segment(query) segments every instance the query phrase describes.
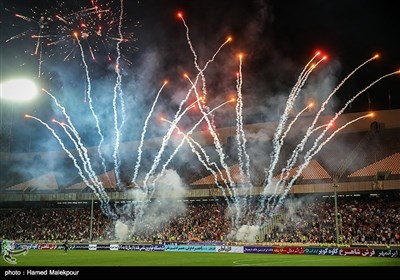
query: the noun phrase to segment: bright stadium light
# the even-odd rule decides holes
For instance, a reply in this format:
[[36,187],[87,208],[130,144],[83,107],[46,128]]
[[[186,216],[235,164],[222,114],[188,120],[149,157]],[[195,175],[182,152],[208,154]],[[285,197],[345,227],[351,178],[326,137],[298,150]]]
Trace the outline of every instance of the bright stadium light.
[[0,84],[0,98],[15,101],[27,101],[33,99],[38,93],[37,87],[34,82],[28,79],[17,79],[15,80],[11,80],[4,83]]

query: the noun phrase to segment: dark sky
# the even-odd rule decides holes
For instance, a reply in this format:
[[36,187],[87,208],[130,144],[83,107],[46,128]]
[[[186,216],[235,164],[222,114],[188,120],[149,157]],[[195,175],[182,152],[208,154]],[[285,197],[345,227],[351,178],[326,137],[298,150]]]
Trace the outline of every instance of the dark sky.
[[[237,54],[243,52],[243,89],[245,122],[272,120],[278,119],[284,103],[300,72],[317,50],[323,51],[329,58],[310,77],[304,85],[304,94],[300,98],[297,110],[302,109],[307,100],[312,99],[320,103],[355,68],[378,52],[382,55],[379,60],[369,63],[349,79],[332,101],[328,114],[339,110],[345,102],[376,79],[400,68],[397,7],[395,1],[369,0],[345,1],[325,1],[319,0],[291,1],[233,0],[229,1],[163,0],[123,1],[123,17],[121,33],[129,40],[120,44],[122,79],[127,115],[132,132],[123,135],[126,140],[137,139],[148,111],[163,80],[168,78],[169,86],[159,101],[163,106],[157,113],[172,116],[189,82],[181,77],[186,72],[192,77],[197,74],[186,36],[186,28],[176,15],[178,11],[182,11],[200,66],[204,64],[230,35],[234,40],[223,47],[207,72],[209,106],[214,107],[235,93],[235,74],[238,70]],[[64,1],[5,0],[1,2],[0,82],[6,81],[16,76],[25,76],[32,79],[55,95],[74,117],[79,119],[77,126],[83,130],[82,136],[90,139],[89,127],[93,127],[88,107],[87,88],[91,87],[94,104],[102,122],[110,121],[113,111],[110,101],[116,81],[114,66],[118,55],[114,38],[119,36],[118,23],[121,1],[68,0]],[[2,128],[2,138],[26,139],[26,135],[43,143],[48,143],[43,138],[44,129],[21,117],[26,112],[47,121],[54,116],[63,117],[48,95],[43,95],[33,104],[15,105],[1,100]],[[396,76],[392,76],[379,82],[352,103],[345,112],[352,112],[400,108],[400,79]],[[71,35],[72,30],[89,33],[89,40],[80,39],[90,79],[88,80],[79,47]],[[90,15],[75,14],[92,6],[93,1],[104,9],[103,21]],[[31,35],[38,35],[39,17],[44,16],[41,50],[41,57],[34,54],[37,40]],[[103,40],[94,37],[94,33],[100,24],[108,33],[102,30]],[[86,19],[87,30],[80,25]],[[16,17],[16,13],[33,20]],[[17,34],[21,34],[13,40],[8,40]],[[70,23],[65,24],[57,15]]]

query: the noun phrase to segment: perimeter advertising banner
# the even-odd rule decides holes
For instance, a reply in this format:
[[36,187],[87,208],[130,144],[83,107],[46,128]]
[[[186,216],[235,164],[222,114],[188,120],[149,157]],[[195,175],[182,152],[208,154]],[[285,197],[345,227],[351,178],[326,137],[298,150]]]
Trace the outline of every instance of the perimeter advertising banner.
[[255,246],[244,246],[244,253],[260,253],[269,254],[273,254],[273,247]]
[[216,246],[216,252],[218,252],[225,253],[223,252],[230,253],[244,253],[244,247],[242,246]]
[[[99,244],[77,243],[70,244],[69,250],[111,250],[115,251],[120,250],[127,251],[152,251],[187,252],[207,252],[230,253],[250,253],[273,254],[302,254],[309,255],[352,256],[375,257],[383,257],[400,258],[400,250],[384,249],[363,248],[345,247],[347,248],[327,247],[295,247],[286,246],[282,247],[278,246],[229,246],[225,245],[221,246],[206,245],[170,244]],[[15,249],[20,249],[24,248],[38,250],[55,250],[64,249],[63,245],[55,243],[15,243]]]
[[119,244],[118,246],[118,250],[139,251],[164,251],[164,245],[158,244],[151,245],[147,244],[137,245]]
[[304,254],[304,247],[273,247],[273,253],[276,254]]
[[311,247],[306,247],[304,250],[304,254],[311,255],[339,255],[339,249],[335,247],[336,248]]
[[216,246],[197,246],[179,245],[165,245],[164,251],[175,252],[216,252]]

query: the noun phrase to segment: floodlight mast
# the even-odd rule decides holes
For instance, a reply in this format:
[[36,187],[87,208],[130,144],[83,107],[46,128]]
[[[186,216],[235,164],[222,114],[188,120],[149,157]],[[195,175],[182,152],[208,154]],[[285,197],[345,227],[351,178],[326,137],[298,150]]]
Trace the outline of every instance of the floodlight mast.
[[385,128],[384,123],[379,123],[375,121],[370,124],[370,129],[368,133],[363,137],[357,145],[351,152],[343,161],[342,165],[338,169],[336,174],[334,174],[333,179],[334,196],[335,212],[335,218],[336,238],[336,242],[338,245],[340,241],[339,238],[338,214],[337,203],[337,188],[339,187],[338,183],[346,172],[348,172],[348,167],[352,164],[354,160],[358,155],[366,146],[369,141],[374,137],[382,130]]
[[334,183],[333,185],[334,191],[334,202],[335,220],[336,238],[336,244],[338,245],[340,241],[339,238],[339,232],[338,219],[338,215],[337,198],[337,190],[338,184]]

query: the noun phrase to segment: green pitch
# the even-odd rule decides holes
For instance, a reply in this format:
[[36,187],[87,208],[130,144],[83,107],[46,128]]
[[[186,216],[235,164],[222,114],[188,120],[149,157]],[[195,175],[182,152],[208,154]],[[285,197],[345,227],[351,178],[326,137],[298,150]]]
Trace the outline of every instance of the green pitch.
[[395,266],[400,267],[400,258],[376,257],[340,256],[289,255],[259,254],[219,253],[159,252],[131,251],[97,251],[71,250],[65,253],[61,250],[30,250],[27,255],[17,257],[17,264],[11,265],[0,259],[0,266],[12,268],[22,266],[36,267],[43,266],[47,267],[56,266],[69,266],[73,267],[86,266],[121,266],[125,267],[144,266],[172,266],[187,267],[194,266],[198,267],[203,266],[212,267],[210,266],[237,267],[258,267],[277,266],[304,267],[365,266]]

